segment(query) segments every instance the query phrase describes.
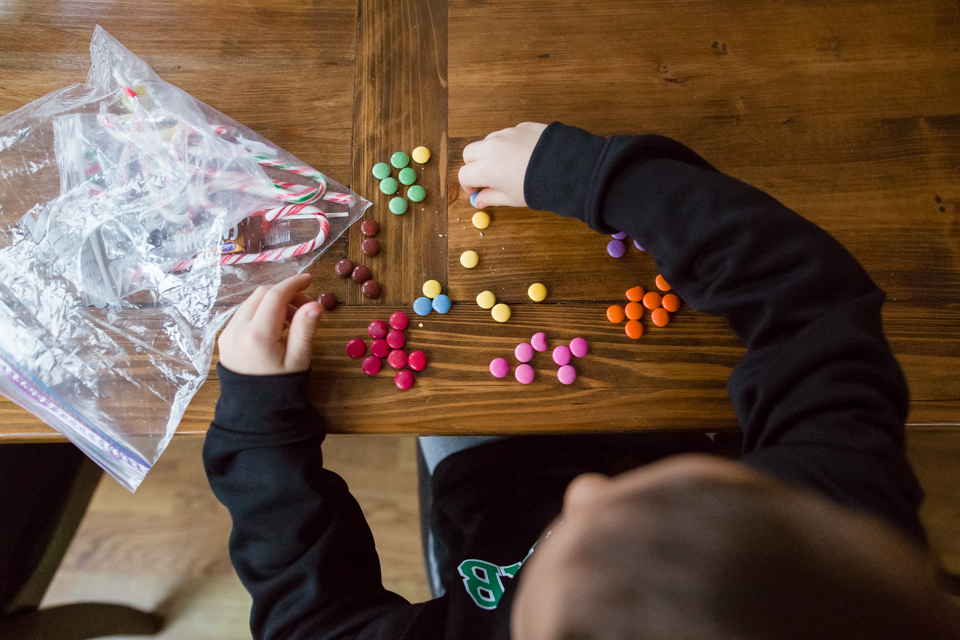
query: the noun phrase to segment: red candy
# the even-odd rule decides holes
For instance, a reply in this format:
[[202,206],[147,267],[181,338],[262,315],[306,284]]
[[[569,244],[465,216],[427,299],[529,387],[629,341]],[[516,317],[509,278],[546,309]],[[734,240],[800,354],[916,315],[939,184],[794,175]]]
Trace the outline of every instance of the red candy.
[[408,370],[400,370],[395,377],[395,385],[402,390],[406,390],[412,387],[415,381],[413,373]]
[[390,351],[390,347],[387,341],[383,339],[375,339],[371,345],[371,352],[375,357],[380,358],[386,357]]
[[375,321],[370,323],[367,330],[370,337],[374,339],[380,339],[385,337],[388,331],[387,324],[382,321]]
[[395,369],[401,369],[407,365],[408,359],[406,352],[400,349],[396,349],[391,351],[387,357],[387,361],[390,366]]
[[357,338],[349,341],[346,346],[347,354],[352,358],[357,358],[363,356],[366,351],[366,345],[362,339]]
[[370,376],[373,376],[380,372],[382,368],[382,363],[380,359],[374,356],[367,356],[362,363],[362,369],[364,373]]
[[415,371],[420,371],[424,369],[427,363],[427,359],[425,353],[418,350],[409,354],[407,363],[409,367]]
[[404,347],[405,343],[405,337],[401,330],[390,330],[386,336],[386,340],[389,346],[393,349],[400,349]]
[[389,324],[391,328],[401,331],[408,327],[409,321],[408,317],[403,311],[399,311],[392,313],[389,319]]

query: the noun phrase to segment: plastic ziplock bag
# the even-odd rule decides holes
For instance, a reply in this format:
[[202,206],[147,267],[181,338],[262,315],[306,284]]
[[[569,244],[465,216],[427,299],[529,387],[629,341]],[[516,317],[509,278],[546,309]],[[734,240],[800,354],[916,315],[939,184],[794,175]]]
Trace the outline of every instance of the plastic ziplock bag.
[[128,489],[135,490],[168,443],[192,397],[207,378],[216,335],[240,301],[255,288],[302,272],[363,213],[370,203],[233,120],[158,77],[149,67],[98,26],[91,42],[92,65],[85,83],[65,87],[0,118],[0,392],[63,434]]

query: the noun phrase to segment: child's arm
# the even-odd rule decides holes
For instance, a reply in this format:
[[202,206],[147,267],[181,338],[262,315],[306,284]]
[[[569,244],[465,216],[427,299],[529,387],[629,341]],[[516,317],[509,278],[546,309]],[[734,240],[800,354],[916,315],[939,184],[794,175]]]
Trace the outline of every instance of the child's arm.
[[904,423],[909,402],[905,380],[883,334],[880,310],[885,297],[853,257],[834,238],[761,191],[721,173],[683,145],[659,136],[618,136],[607,139],[556,122],[548,127],[529,124],[499,132],[466,147],[459,179],[467,192],[478,191],[477,203],[523,205],[581,219],[599,233],[627,232],[653,256],[661,273],[678,294],[695,309],[724,316],[749,349],[730,377],[727,388],[744,432],[744,463],[771,472],[786,481],[808,486],[847,505],[881,515],[920,541],[924,536],[916,514],[922,494],[904,456]]
[[[301,294],[310,281],[304,274],[268,288],[260,288],[241,305],[219,339],[221,394],[203,451],[207,475],[216,496],[229,508],[233,521],[230,548],[232,562],[253,599],[251,626],[255,638],[338,638],[354,636],[370,622],[399,607],[409,607],[401,597],[382,588],[380,567],[372,536],[359,507],[340,477],[322,468],[321,443],[326,432],[321,418],[309,404],[307,392],[312,341],[322,307]],[[289,339],[281,334],[289,320]]]

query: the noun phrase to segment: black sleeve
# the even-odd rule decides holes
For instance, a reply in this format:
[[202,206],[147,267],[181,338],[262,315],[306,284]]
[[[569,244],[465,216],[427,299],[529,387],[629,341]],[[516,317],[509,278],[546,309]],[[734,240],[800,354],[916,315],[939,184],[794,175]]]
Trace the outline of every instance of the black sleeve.
[[402,608],[415,608],[399,596],[383,589],[379,562],[372,536],[357,503],[340,477],[322,467],[321,444],[326,433],[321,419],[307,400],[308,373],[261,377],[236,374],[218,365],[221,393],[203,451],[205,469],[214,494],[229,509],[234,523],[230,543],[231,559],[243,584],[253,596],[251,627],[254,638],[352,638],[378,618]]
[[819,492],[847,506],[880,516],[922,544],[926,539],[916,514],[923,496],[904,454],[904,426],[909,402],[906,382],[882,332],[881,308],[885,297],[858,263],[832,236],[759,190],[722,173],[681,144],[658,135],[618,136],[608,139],[555,122],[544,131],[527,168],[524,189],[528,206],[580,219],[600,233],[627,232],[653,256],[660,272],[682,299],[698,310],[723,316],[749,349],[728,380],[728,391],[744,433],[744,463]]

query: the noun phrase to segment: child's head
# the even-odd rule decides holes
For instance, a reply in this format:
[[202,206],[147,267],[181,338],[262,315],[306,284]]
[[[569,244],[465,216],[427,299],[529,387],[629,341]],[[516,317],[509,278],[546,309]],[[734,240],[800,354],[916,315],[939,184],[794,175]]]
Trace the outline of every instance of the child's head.
[[594,475],[579,476],[570,486],[565,496],[562,520],[526,563],[512,611],[512,636],[517,640],[601,640],[701,638],[730,638],[758,640],[893,638],[960,638],[960,612],[935,586],[928,563],[918,549],[876,520],[850,512],[814,495],[792,489],[734,462],[705,456],[681,456],[643,467],[612,479]]

